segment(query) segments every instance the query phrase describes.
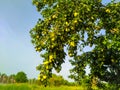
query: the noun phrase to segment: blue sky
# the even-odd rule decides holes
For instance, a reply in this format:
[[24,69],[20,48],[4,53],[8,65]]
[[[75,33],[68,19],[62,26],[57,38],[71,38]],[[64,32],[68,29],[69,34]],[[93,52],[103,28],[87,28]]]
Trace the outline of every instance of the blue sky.
[[36,53],[30,40],[31,40],[29,33],[30,29],[33,28],[37,21],[40,16],[40,15],[36,10],[35,6],[32,5],[31,0],[0,0],[0,72],[9,74],[16,73],[19,71],[25,71],[27,74],[29,78],[37,77],[38,72],[37,72],[35,68],[38,63],[40,63],[40,58],[38,53]]
[[[24,71],[30,79],[31,78],[37,78],[37,76],[39,72],[37,71],[36,70],[36,66],[40,63],[42,62],[40,57],[39,54],[34,49],[33,44],[32,46],[30,39],[31,41],[30,35],[29,33],[30,29],[34,27],[38,19],[39,18],[41,17],[39,13],[36,11],[36,7],[32,5],[32,0],[0,0],[0,71],[1,73],[5,73],[9,75],[13,73],[15,73],[15,74],[19,71]],[[71,67],[71,66],[67,60],[65,64],[62,65],[63,67],[62,71],[59,73],[62,75],[67,79],[68,73],[69,75],[69,70]],[[109,1],[111,0],[104,0],[104,3]]]

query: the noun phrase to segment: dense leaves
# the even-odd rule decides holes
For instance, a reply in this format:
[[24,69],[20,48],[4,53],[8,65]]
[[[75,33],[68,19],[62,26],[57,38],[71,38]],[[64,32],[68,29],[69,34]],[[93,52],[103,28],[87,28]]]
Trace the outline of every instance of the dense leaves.
[[[36,51],[41,52],[42,50],[41,57],[43,57],[43,63],[38,66],[37,69],[40,70],[40,74],[38,78],[45,84],[47,84],[47,79],[51,77],[53,67],[58,73],[61,69],[61,64],[65,62],[65,57],[67,54],[71,57],[73,57],[73,60],[71,60],[71,64],[75,66],[72,72],[75,72],[72,77],[76,80],[80,80],[79,79],[78,77],[82,78],[85,74],[85,70],[84,70],[87,65],[89,65],[91,69],[91,75],[98,76],[100,77],[105,76],[106,71],[113,69],[113,65],[115,68],[119,68],[120,61],[119,60],[119,56],[120,45],[119,40],[120,18],[120,2],[115,3],[114,1],[111,2],[105,5],[102,4],[101,0],[33,0],[33,4],[37,7],[38,13],[39,11],[42,16],[42,18],[40,18],[35,26],[30,32],[32,39],[32,43],[34,44]],[[89,52],[84,53],[80,56],[80,51],[82,51],[85,46],[91,46],[89,47],[95,46],[94,50]],[[101,34],[102,30],[106,31],[105,32]],[[110,61],[114,59],[114,62]],[[65,49],[67,46],[67,50]],[[117,72],[119,71],[118,69]]]
[[[93,42],[95,48],[91,51],[83,53],[82,55],[76,56],[76,58],[73,58],[75,59],[71,61],[71,64],[75,66],[74,68],[70,70],[71,72],[71,73],[70,77],[75,79],[76,81],[80,82],[82,76],[84,76],[83,74],[85,72],[85,68],[88,64],[90,68],[90,76],[94,77],[98,77],[101,80],[114,84],[119,85],[120,83],[119,75],[120,73],[120,41],[120,35],[119,37],[120,29],[120,23],[118,23],[120,20],[120,11],[117,9],[120,8],[120,2],[117,3],[110,3],[103,9],[106,9],[104,13],[100,15],[102,16],[101,17],[99,21],[102,28],[100,29],[104,29],[104,32],[100,33],[94,37]],[[118,14],[119,12],[119,16]]]
[[20,72],[18,72],[15,77],[16,82],[20,83],[24,83],[28,81],[26,74],[22,71]]

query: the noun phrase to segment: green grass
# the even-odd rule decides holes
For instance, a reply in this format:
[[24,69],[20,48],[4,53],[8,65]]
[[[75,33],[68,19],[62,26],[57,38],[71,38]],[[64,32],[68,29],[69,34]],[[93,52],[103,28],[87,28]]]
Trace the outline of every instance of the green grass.
[[53,87],[47,87],[35,85],[23,84],[7,84],[3,85],[0,85],[0,90],[86,90],[86,89],[82,87],[71,86],[67,86]]
[[80,87],[70,86],[61,86],[59,87],[48,87],[44,88],[46,87],[41,87],[41,89],[39,90],[86,90],[82,88],[84,87]]
[[[0,90],[90,90],[85,88],[87,87],[83,86],[66,86],[54,87],[56,86],[51,87],[47,86],[47,87],[35,85],[25,84],[0,84]],[[108,87],[110,88],[102,89],[98,88],[100,89],[93,89],[96,90],[116,90],[114,87],[110,86]],[[120,90],[120,89],[116,89],[119,90]]]
[[26,84],[4,84],[0,85],[0,90],[32,90],[31,87]]

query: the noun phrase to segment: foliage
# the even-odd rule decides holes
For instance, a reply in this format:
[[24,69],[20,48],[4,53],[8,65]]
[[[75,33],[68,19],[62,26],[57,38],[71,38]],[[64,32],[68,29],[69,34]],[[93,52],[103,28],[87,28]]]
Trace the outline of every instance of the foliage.
[[[70,82],[66,80],[61,76],[60,75],[52,74],[52,77],[50,79],[49,78],[47,83],[49,87],[50,86],[60,86],[65,85],[70,86],[74,86],[75,84]],[[40,81],[38,81],[39,86],[40,85],[45,85]]]
[[20,83],[24,83],[28,81],[26,74],[22,71],[21,71],[17,73],[15,77],[16,82]]
[[[106,36],[100,36],[97,38],[97,42],[99,42],[95,47],[92,51],[83,53],[82,55],[78,56],[77,56],[75,60],[71,60],[71,64],[75,66],[74,68],[70,70],[71,74],[70,77],[74,79],[74,80],[79,82],[80,83],[82,79],[83,77],[84,79],[85,73],[85,69],[86,65],[89,65],[90,69],[91,73],[90,71],[90,75],[93,79],[93,77],[96,77],[102,81],[103,81],[107,82],[111,84],[115,84],[119,86],[117,86],[119,89],[120,85],[119,87],[120,81],[120,75],[119,77],[120,71],[120,60],[119,56],[120,54],[120,50],[118,50],[119,46],[113,46],[109,47],[109,46],[113,40],[109,39],[109,41],[105,40]],[[117,40],[119,38],[118,36]],[[104,42],[102,43],[100,43],[100,42]],[[107,43],[103,43],[105,42]]]
[[53,77],[48,80],[50,86],[59,86],[63,84],[64,86],[64,80],[62,76],[58,76],[54,74],[51,76]]
[[[41,52],[42,50],[41,57],[43,57],[43,63],[38,66],[37,69],[40,70],[40,74],[38,78],[41,81],[46,85],[47,84],[47,80],[52,76],[52,71],[53,67],[58,73],[61,69],[61,65],[65,60],[65,56],[68,54],[71,58],[72,56],[73,60],[71,60],[71,64],[75,66],[71,71],[73,73],[70,77],[76,80],[74,81],[80,81],[85,75],[85,68],[88,64],[89,65],[91,69],[91,78],[97,77],[105,81],[116,83],[114,82],[117,78],[119,83],[119,81],[118,77],[120,70],[119,71],[120,65],[120,61],[119,57],[120,45],[119,41],[120,37],[119,38],[120,20],[120,2],[114,2],[114,0],[107,4],[106,5],[102,4],[101,0],[33,0],[33,4],[36,5],[38,11],[42,16],[42,18],[38,20],[37,24],[35,26],[30,32],[32,39],[32,43],[34,44],[36,51]],[[87,46],[91,46],[89,47],[95,46],[94,50],[89,52],[86,52],[81,55],[80,52]],[[114,80],[110,79],[114,76],[117,76]],[[105,79],[108,74],[108,79],[106,80]],[[101,34],[101,33],[104,29],[105,32]],[[67,50],[64,49],[67,48]]]
[[119,42],[118,41],[120,37],[118,36],[120,35],[115,35],[112,37],[108,36],[105,34],[106,35],[101,35],[97,37],[93,40],[98,43],[96,44],[94,49],[92,51],[86,52],[81,55],[78,56],[74,58],[76,60],[70,60],[71,64],[75,66],[74,68],[70,70],[71,72],[71,73],[70,77],[76,80],[76,81],[80,80],[84,77],[85,73],[85,68],[88,64],[90,68],[91,73],[90,71],[90,76],[93,77],[98,77],[100,80],[105,81],[109,83],[118,85],[119,88],[120,80],[120,75],[119,77],[120,71],[120,59],[119,54],[120,56],[120,50],[117,48],[120,48]]

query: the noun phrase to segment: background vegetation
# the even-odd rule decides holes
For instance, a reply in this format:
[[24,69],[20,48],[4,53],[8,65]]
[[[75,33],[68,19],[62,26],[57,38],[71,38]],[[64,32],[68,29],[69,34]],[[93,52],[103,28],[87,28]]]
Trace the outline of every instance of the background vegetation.
[[[61,76],[59,76],[55,74],[52,75],[52,79],[51,77],[48,81],[48,83],[47,87],[43,86],[45,85],[37,79],[33,78],[34,79],[28,79],[27,76],[25,73],[26,72],[21,71],[16,74],[17,75],[13,74],[9,75],[9,76],[5,74],[0,74],[0,90],[91,90],[90,80],[91,80],[89,76],[87,76],[81,80],[81,83],[74,82],[70,82],[66,80]],[[97,86],[96,86],[92,89],[97,90],[119,90],[120,88],[118,89],[115,84],[111,84],[104,82],[97,82]],[[25,78],[27,78],[27,80],[25,83],[23,78],[23,82],[18,82],[16,82],[16,77],[17,77],[19,73],[22,73],[20,72],[24,73],[25,77],[26,76]],[[20,75],[19,78],[21,78],[21,81],[22,81],[22,75]]]

